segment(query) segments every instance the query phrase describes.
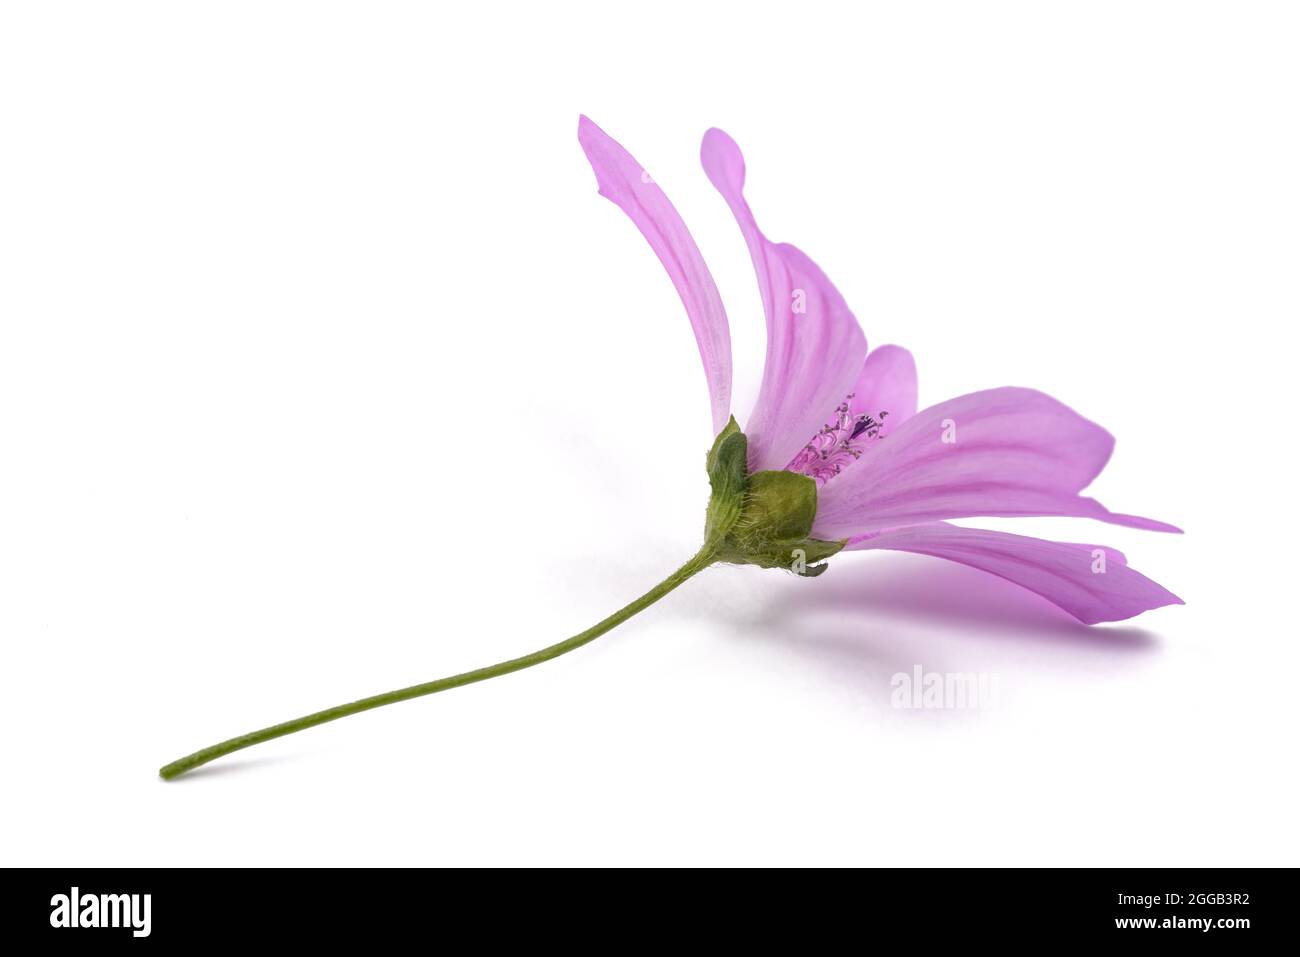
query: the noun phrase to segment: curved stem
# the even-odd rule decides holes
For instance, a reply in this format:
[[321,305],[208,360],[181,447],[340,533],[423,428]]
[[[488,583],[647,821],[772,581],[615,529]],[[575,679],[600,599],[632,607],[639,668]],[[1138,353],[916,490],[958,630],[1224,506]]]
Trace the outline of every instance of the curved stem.
[[706,546],[686,564],[646,593],[592,627],[570,638],[527,655],[471,671],[369,697],[314,713],[227,740],[203,749],[165,765],[159,771],[162,778],[170,780],[196,767],[238,750],[364,711],[481,681],[524,669],[555,658],[592,641],[651,605],[713,562],[713,550]]

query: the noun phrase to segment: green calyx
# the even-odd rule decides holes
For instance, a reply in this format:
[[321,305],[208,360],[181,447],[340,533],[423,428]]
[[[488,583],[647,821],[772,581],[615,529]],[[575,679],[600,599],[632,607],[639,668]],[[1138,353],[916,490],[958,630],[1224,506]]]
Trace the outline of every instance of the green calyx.
[[712,493],[706,517],[705,546],[713,552],[715,561],[787,569],[803,577],[814,577],[827,570],[823,560],[842,550],[847,540],[823,541],[809,537],[817,508],[816,482],[808,476],[784,471],[747,472],[747,439],[733,417],[716,439],[706,461]]

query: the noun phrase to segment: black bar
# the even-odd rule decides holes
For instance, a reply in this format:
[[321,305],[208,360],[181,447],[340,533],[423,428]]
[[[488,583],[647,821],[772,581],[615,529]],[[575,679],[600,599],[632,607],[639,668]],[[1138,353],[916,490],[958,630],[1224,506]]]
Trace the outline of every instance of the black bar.
[[607,949],[677,939],[688,930],[721,941],[803,939],[803,951],[826,935],[848,935],[868,947],[885,940],[913,943],[918,952],[937,942],[1117,942],[1181,946],[1200,940],[1234,948],[1293,937],[1292,870],[1160,870],[1011,869],[634,872],[477,871],[329,869],[7,869],[0,913],[7,938],[41,945],[78,943],[96,949],[190,942],[206,945],[264,943],[347,945],[425,941],[429,946],[499,944],[504,934],[541,944],[561,943],[570,932],[589,939],[596,928],[608,928]]

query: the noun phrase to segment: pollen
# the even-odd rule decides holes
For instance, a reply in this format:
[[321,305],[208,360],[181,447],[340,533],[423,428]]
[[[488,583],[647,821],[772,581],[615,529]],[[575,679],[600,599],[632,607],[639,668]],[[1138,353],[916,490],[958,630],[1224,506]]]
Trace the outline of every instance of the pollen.
[[851,410],[854,394],[850,393],[836,409],[834,419],[824,426],[788,464],[785,470],[810,476],[821,486],[859,458],[866,449],[868,441],[880,438],[887,412],[882,410],[874,416],[866,414],[853,415]]

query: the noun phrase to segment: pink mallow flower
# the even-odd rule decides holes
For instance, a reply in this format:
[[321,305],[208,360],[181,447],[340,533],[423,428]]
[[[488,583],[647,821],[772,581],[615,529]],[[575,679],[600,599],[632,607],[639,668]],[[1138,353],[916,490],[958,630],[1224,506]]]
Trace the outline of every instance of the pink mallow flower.
[[[917,411],[917,377],[911,353],[888,344],[869,351],[863,330],[833,284],[811,259],[793,245],[773,243],[762,234],[743,195],[746,168],[740,149],[726,133],[712,128],[704,136],[700,154],[704,170],[735,216],[753,262],[767,319],[767,356],[757,402],[746,423],[748,474],[773,469],[810,476],[818,487],[810,538],[852,550],[891,549],[943,558],[989,572],[1039,594],[1087,624],[1119,620],[1182,600],[1128,566],[1118,550],[957,526],[946,520],[974,517],[1075,516],[1151,530],[1178,532],[1173,525],[1114,512],[1082,494],[1111,456],[1115,440],[1108,432],[1042,392],[1008,386],[969,394]],[[728,322],[716,285],[688,229],[661,189],[625,149],[586,117],[580,118],[578,138],[596,174],[600,192],[627,213],[662,262],[684,303],[703,361],[715,433],[729,424],[732,371]],[[802,573],[815,574],[825,566],[809,565]]]
[[739,223],[757,274],[767,322],[767,355],[759,396],[743,432],[731,414],[731,351],[727,319],[717,288],[688,230],[663,192],[621,146],[583,116],[578,137],[595,171],[600,190],[630,217],[658,255],[685,305],[702,357],[716,438],[705,462],[712,489],[701,550],[660,584],[583,632],[537,651],[484,667],[346,703],[217,743],[165,765],[159,772],[167,780],[237,750],[365,711],[508,674],[572,652],[629,619],[715,563],[735,563],[786,569],[808,578],[826,571],[825,559],[843,550],[894,549],[949,559],[988,572],[1032,590],[1087,623],[1119,620],[1181,600],[1134,570],[1113,550],[955,526],[947,520],[979,516],[1076,516],[1152,530],[1178,531],[1163,523],[1109,511],[1081,494],[1112,454],[1113,439],[1107,432],[1040,391],[1005,387],[966,395],[917,412],[916,368],[910,352],[889,344],[868,352],[865,336],[842,297],[816,264],[792,245],[771,243],[760,231],[743,197],[745,167],[737,144],[716,128],[704,134],[702,164]]

